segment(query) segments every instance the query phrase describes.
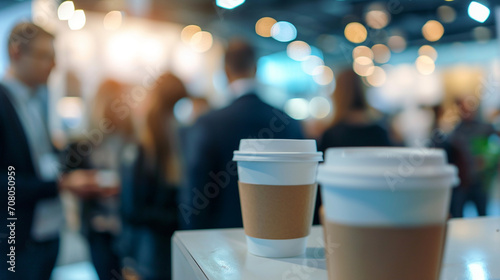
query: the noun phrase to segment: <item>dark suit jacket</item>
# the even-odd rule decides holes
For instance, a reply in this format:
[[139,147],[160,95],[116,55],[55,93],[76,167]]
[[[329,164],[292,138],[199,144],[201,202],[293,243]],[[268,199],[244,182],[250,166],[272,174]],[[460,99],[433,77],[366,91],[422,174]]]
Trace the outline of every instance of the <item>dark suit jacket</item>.
[[[56,182],[43,182],[37,177],[30,150],[28,145],[28,141],[19,118],[7,94],[7,90],[4,86],[0,85],[0,181],[3,187],[0,193],[0,199],[5,207],[0,213],[0,220],[5,222],[7,217],[7,197],[8,167],[12,165],[15,169],[15,216],[17,217],[16,226],[16,252],[22,250],[30,237],[32,223],[34,212],[34,207],[39,200],[57,196],[58,192]],[[8,229],[4,225],[0,229],[0,251],[5,252],[10,245],[6,242],[6,237],[8,233]],[[0,268],[2,270],[4,264]]]
[[238,150],[240,140],[246,138],[302,139],[303,135],[300,124],[281,111],[270,106],[262,101],[254,94],[247,94],[237,99],[228,107],[207,114],[201,117],[187,135],[185,143],[186,159],[185,175],[186,185],[182,188],[179,201],[180,221],[183,228],[192,229],[242,227],[242,221],[238,188],[236,163],[232,161],[233,151]]
[[391,146],[391,142],[387,131],[380,125],[376,123],[355,125],[356,124],[350,124],[343,122],[341,122],[327,129],[322,136],[320,141],[319,150],[325,152],[328,148],[335,147],[354,147],[377,146]]

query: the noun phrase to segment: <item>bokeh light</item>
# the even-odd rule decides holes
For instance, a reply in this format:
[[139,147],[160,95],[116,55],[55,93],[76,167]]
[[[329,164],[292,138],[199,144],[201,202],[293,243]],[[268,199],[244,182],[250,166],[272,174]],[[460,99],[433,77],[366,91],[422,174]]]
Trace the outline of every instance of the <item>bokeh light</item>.
[[367,36],[367,31],[365,27],[360,23],[356,22],[352,22],[348,24],[347,24],[344,31],[344,36],[345,34],[346,39],[353,43],[361,43],[366,40]]
[[371,49],[374,55],[374,61],[378,63],[385,63],[389,61],[391,56],[391,54],[390,50],[386,45],[382,44],[377,44],[373,46],[372,47]]
[[103,22],[103,25],[105,29],[111,31],[119,29],[122,23],[122,13],[119,11],[111,11],[105,15]]
[[302,41],[294,41],[290,43],[289,43],[287,47],[287,55],[292,59],[298,61],[302,61],[306,59],[310,54],[311,56],[311,47],[306,42]]
[[79,97],[62,97],[57,103],[57,111],[59,115],[63,118],[78,118],[82,116],[84,104],[83,100]]
[[71,30],[78,30],[82,29],[85,25],[86,23],[86,19],[85,12],[82,10],[75,10],[72,16],[68,21],[68,25]]
[[387,26],[390,20],[390,16],[388,12],[384,10],[372,10],[365,14],[365,20],[368,26],[374,29],[381,29]]
[[372,74],[374,70],[374,66],[373,62],[370,58],[362,56],[355,59],[353,65],[353,69],[358,75],[363,76],[368,76]]
[[191,99],[186,97],[177,101],[174,106],[174,116],[180,123],[184,124],[188,124],[190,121],[193,113],[194,107],[193,103]]
[[233,9],[241,5],[246,1],[244,0],[216,0],[216,5],[222,8],[227,9]]
[[181,40],[186,44],[190,44],[193,36],[195,34],[202,31],[202,30],[199,26],[195,25],[187,25],[189,26],[184,27],[182,31],[181,32]]
[[322,85],[327,85],[331,83],[334,79],[334,74],[332,70],[332,69],[327,66],[321,65],[322,66],[317,66],[313,71],[312,73],[313,79],[317,84]]
[[433,61],[432,58],[431,58],[425,55],[420,55],[416,60],[415,64],[418,71],[420,73],[423,75],[429,75],[433,73],[435,69],[434,59]]
[[288,100],[285,104],[284,111],[291,117],[297,120],[301,120],[306,119],[309,115],[309,103],[306,99],[302,98],[295,98]]
[[354,48],[352,52],[352,57],[354,60],[359,57],[367,57],[371,59],[375,58],[374,57],[374,54],[372,50],[366,46],[358,46]]
[[490,9],[486,6],[483,4],[476,1],[472,1],[469,5],[468,10],[468,15],[473,19],[481,23],[485,22],[488,18],[490,14]]
[[369,85],[375,87],[379,87],[384,85],[386,81],[387,78],[386,73],[384,69],[378,66],[375,66],[372,74],[366,77],[366,80]]
[[419,48],[418,53],[421,57],[423,55],[430,57],[433,61],[436,61],[437,57],[438,57],[438,53],[437,52],[432,46],[428,45],[424,45]]
[[271,37],[271,30],[274,24],[278,22],[273,18],[269,17],[263,17],[257,21],[255,26],[255,30],[257,34],[263,37]]
[[477,26],[479,27],[475,27],[472,32],[474,39],[479,42],[482,43],[489,41],[492,37],[492,32],[489,28],[482,26]]
[[314,55],[309,55],[303,62],[302,60],[301,67],[302,69],[306,74],[313,75],[316,67],[324,65],[324,61],[319,57]]
[[422,33],[425,39],[432,42],[438,41],[443,35],[444,33],[444,29],[443,25],[439,22],[435,20],[430,20],[426,22],[422,28]]
[[331,111],[331,105],[328,99],[324,97],[320,96],[319,96],[312,98],[309,103],[309,114],[313,117],[317,119],[322,119],[328,116]]
[[202,53],[208,51],[212,46],[213,43],[213,39],[212,34],[206,31],[200,31],[193,35],[191,39],[190,44],[194,51]]
[[145,39],[140,46],[140,49],[139,54],[142,60],[149,64],[152,64],[162,58],[162,55],[164,51],[163,46],[161,42],[152,38],[148,38],[150,39]]
[[389,37],[388,41],[388,45],[392,51],[393,52],[398,53],[403,52],[406,48],[407,44],[405,38],[401,37],[403,36],[394,35],[394,36]]
[[59,6],[57,11],[58,17],[61,20],[68,20],[73,16],[75,9],[75,7],[73,1],[63,1]]
[[285,21],[279,21],[272,26],[271,31],[271,36],[276,40],[282,42],[287,42],[291,41],[295,39],[297,35],[297,31],[295,27],[292,23]]
[[456,20],[456,13],[455,9],[449,6],[445,5],[441,6],[437,9],[437,11],[438,15],[440,20],[445,23],[450,23]]

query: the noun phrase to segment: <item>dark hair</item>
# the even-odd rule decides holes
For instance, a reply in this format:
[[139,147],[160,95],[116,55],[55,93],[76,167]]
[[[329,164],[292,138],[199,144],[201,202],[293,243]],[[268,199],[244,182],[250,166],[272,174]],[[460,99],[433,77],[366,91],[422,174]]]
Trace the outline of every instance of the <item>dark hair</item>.
[[353,70],[346,70],[338,75],[336,81],[336,86],[335,90],[333,94],[333,101],[335,108],[335,113],[333,123],[337,123],[341,121],[344,121],[347,116],[348,112],[355,110],[366,110],[370,108],[366,100],[365,94],[365,90],[362,83],[361,77],[356,74]]
[[236,40],[232,40],[229,44],[225,54],[225,65],[228,70],[236,74],[244,74],[256,68],[256,57],[254,48],[247,42],[243,40],[238,39]]
[[25,51],[29,50],[32,44],[36,39],[40,37],[44,37],[55,38],[55,36],[41,27],[33,23],[29,22],[21,22],[14,26],[10,33],[8,40],[8,49],[14,45],[18,45],[21,51]]

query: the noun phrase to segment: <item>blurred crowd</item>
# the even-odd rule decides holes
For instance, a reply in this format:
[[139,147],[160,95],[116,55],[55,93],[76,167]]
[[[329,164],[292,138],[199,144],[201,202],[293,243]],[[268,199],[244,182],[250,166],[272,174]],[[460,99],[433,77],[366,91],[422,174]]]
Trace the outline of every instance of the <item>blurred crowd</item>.
[[[404,144],[391,117],[376,111],[367,101],[363,81],[354,71],[348,70],[337,75],[336,87],[331,96],[335,110],[329,123],[312,129],[261,100],[255,77],[257,69],[255,49],[242,39],[228,42],[224,59],[224,67],[232,100],[225,108],[211,109],[206,100],[191,97],[182,81],[171,72],[159,75],[137,111],[121,103],[131,93],[126,85],[111,79],[104,79],[90,105],[89,126],[81,139],[72,139],[61,149],[55,149],[48,126],[48,101],[47,80],[55,64],[54,36],[32,23],[21,23],[14,28],[9,38],[10,68],[0,84],[0,161],[2,182],[7,182],[7,170],[9,166],[15,167],[17,219],[16,256],[17,266],[31,269],[17,272],[18,279],[49,279],[57,257],[64,217],[61,194],[69,194],[79,199],[79,230],[89,243],[92,260],[100,279],[119,279],[133,275],[142,279],[169,279],[171,272],[171,237],[175,230],[243,227],[237,184],[236,164],[231,159],[242,138],[278,138],[293,139],[316,138],[321,151],[334,147],[367,146],[400,146]],[[488,119],[482,118],[473,92],[455,100],[451,107],[439,106],[425,109],[434,116],[425,146],[442,148],[447,152],[449,161],[459,167],[460,185],[454,189],[450,211],[451,217],[462,217],[465,203],[472,200],[481,216],[487,215],[487,205],[498,167],[500,152],[499,130],[491,123],[500,117],[500,109]],[[180,99],[192,98],[194,114],[191,125],[181,124],[174,116],[174,106]],[[6,265],[3,261],[0,271],[0,279],[7,279]],[[6,211],[0,211],[1,219],[5,220]],[[2,253],[8,243],[1,241]],[[7,201],[6,192],[2,192],[2,201]],[[321,203],[318,195],[317,209]]]

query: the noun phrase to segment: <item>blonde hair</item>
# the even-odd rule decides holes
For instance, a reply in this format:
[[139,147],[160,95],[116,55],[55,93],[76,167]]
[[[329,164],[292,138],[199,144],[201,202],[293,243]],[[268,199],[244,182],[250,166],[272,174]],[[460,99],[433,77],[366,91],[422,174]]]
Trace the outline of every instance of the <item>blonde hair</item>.
[[172,126],[175,121],[173,113],[174,106],[178,100],[188,96],[186,88],[180,79],[171,73],[167,72],[160,76],[157,80],[150,97],[151,98],[150,107],[147,113],[144,133],[141,137],[141,142],[145,150],[147,162],[150,168],[158,168],[166,173],[165,176],[167,181],[177,183],[180,181],[180,160],[176,153],[178,151],[175,141],[177,137],[176,128]]

